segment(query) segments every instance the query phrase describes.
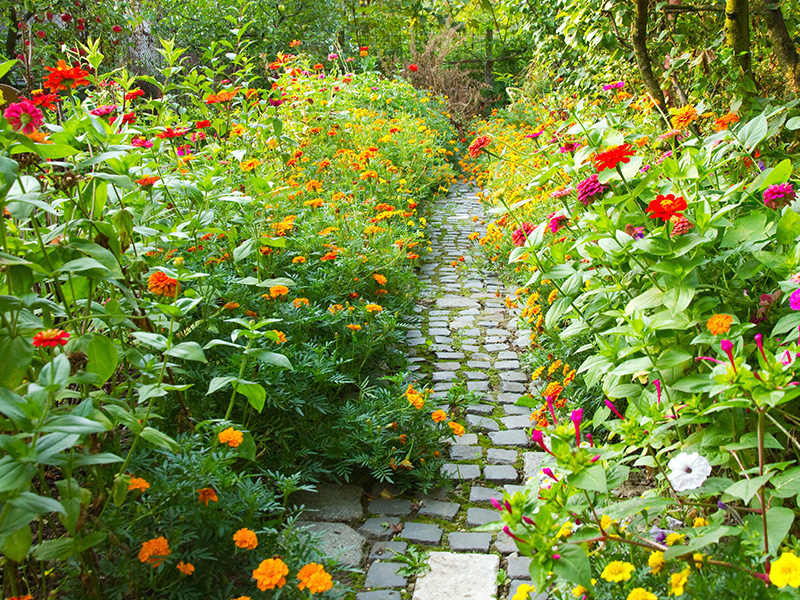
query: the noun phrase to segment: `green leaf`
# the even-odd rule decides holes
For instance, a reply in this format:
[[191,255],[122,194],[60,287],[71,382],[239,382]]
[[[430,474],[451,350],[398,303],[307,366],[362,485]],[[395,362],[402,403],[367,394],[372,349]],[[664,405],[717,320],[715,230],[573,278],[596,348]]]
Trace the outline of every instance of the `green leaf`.
[[236,377],[230,376],[224,377],[214,377],[209,384],[209,388],[206,394],[207,396],[215,392],[228,386],[231,382],[236,381]]
[[264,387],[259,384],[255,383],[239,380],[233,385],[237,392],[245,396],[248,400],[251,406],[259,413],[263,410],[266,399],[266,391]]
[[8,388],[16,388],[22,381],[33,359],[34,351],[34,347],[29,339],[19,336],[11,337],[0,334],[0,386]]
[[164,354],[178,358],[206,363],[207,361],[203,351],[199,344],[196,342],[184,342],[173,347],[166,351]]
[[606,493],[608,491],[605,471],[601,465],[598,464],[581,471],[568,477],[568,482],[572,485],[581,489]]
[[15,562],[21,562],[27,555],[30,549],[32,542],[32,533],[30,525],[25,525],[13,533],[7,536],[3,542],[1,550],[3,555]]
[[43,158],[56,159],[65,158],[77,154],[79,150],[65,144],[43,144],[33,143],[30,148],[23,145],[16,145],[11,148],[11,154],[18,154],[32,151]]
[[176,441],[164,433],[150,427],[145,427],[141,433],[141,437],[146,441],[160,448],[174,452],[178,452],[181,448]]
[[592,588],[591,577],[591,567],[589,559],[585,552],[580,546],[571,544],[562,544],[557,551],[560,557],[553,564],[553,572],[561,578],[572,583],[583,586],[588,589]]
[[99,389],[113,374],[119,362],[118,352],[114,343],[111,339],[99,334],[94,334],[87,347],[86,352],[88,360],[86,371],[98,375],[98,380],[95,384]]
[[758,492],[760,488],[777,473],[773,472],[758,477],[754,477],[750,479],[745,479],[737,482],[725,489],[725,493],[732,496],[743,500],[747,504]]
[[800,313],[795,312],[783,316],[778,320],[771,333],[771,337],[781,336],[789,332],[796,332],[800,326]]
[[264,349],[256,348],[251,348],[245,352],[245,354],[255,356],[258,360],[267,364],[286,369],[293,370],[293,366],[287,357],[282,354],[271,352]]
[[106,425],[100,422],[76,415],[56,415],[49,418],[45,421],[44,425],[40,427],[40,431],[47,432],[73,433],[81,435],[95,433],[102,433],[108,430]]
[[238,262],[250,256],[257,249],[258,245],[258,239],[248,239],[236,248],[234,250],[233,255],[234,261]]
[[784,244],[784,245],[793,243],[800,234],[800,215],[788,208],[778,223],[776,236],[779,243]]
[[[766,519],[769,551],[771,555],[776,556],[794,522],[795,517],[793,509],[782,507],[774,507],[767,510]],[[749,515],[744,519],[750,526],[751,530],[758,535],[760,540],[757,544],[763,548],[763,523],[761,515]]]
[[756,147],[766,136],[769,130],[767,117],[762,113],[740,127],[736,133],[740,141],[747,150],[752,152]]
[[707,532],[700,536],[691,538],[686,544],[671,546],[664,554],[665,561],[670,561],[680,556],[693,553],[709,545],[717,543],[721,537],[728,535],[737,531],[737,528],[725,526],[724,525]]
[[51,498],[35,494],[31,492],[23,492],[8,502],[13,506],[20,509],[37,515],[42,514],[56,512],[64,514],[67,513],[61,503]]
[[27,485],[34,473],[34,468],[32,464],[18,462],[10,456],[5,456],[0,461],[0,492],[5,492],[17,489]]
[[659,513],[668,507],[678,503],[676,500],[664,498],[633,498],[633,499],[612,503],[601,512],[613,520],[620,520],[641,512],[651,512],[655,514]]
[[793,130],[795,130],[800,129],[800,117],[793,117],[787,121],[785,125],[786,129]]

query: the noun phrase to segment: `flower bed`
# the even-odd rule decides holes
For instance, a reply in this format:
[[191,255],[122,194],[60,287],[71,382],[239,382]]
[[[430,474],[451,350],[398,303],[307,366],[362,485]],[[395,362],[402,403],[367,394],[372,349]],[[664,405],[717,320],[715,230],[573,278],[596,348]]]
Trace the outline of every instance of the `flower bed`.
[[489,260],[508,263],[507,276],[520,284],[516,296],[507,298],[531,328],[533,377],[547,380],[537,397],[525,396],[517,403],[533,408],[532,440],[549,456],[538,480],[499,506],[505,526],[525,555],[532,556],[533,587],[554,597],[653,599],[670,595],[688,598],[794,597],[800,582],[797,538],[799,417],[796,367],[800,302],[798,263],[800,224],[792,179],[796,148],[792,133],[800,126],[794,105],[763,105],[749,114],[708,114],[702,106],[687,106],[662,115],[647,98],[619,92],[619,84],[606,86],[596,101],[549,98],[517,102],[490,121],[479,123],[466,167],[484,189],[484,199],[499,213],[484,236],[474,234]]
[[[309,481],[368,475],[406,487],[429,487],[439,475],[441,441],[454,431],[430,409],[426,394],[404,386],[403,322],[411,316],[417,285],[413,268],[427,246],[417,205],[449,187],[452,132],[436,98],[371,73],[351,73],[286,54],[264,67],[246,55],[241,29],[234,48],[199,71],[182,67],[179,50],[165,42],[162,53],[167,65],[158,78],[141,77],[159,92],[149,99],[125,71],[104,72],[97,47],[84,47],[85,60],[68,57],[50,70],[43,90],[7,107],[2,123],[0,253],[0,407],[2,430],[0,543],[6,559],[4,582],[7,593],[62,594],[92,597],[234,597],[281,588],[298,597],[331,589],[330,564],[297,529],[286,499]],[[56,582],[38,574],[55,567]]]

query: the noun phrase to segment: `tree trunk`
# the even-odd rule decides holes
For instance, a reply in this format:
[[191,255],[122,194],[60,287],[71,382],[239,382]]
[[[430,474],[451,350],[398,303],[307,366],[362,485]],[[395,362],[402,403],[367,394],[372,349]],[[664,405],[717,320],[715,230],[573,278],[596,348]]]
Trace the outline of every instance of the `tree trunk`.
[[748,0],[726,0],[725,17],[725,33],[728,44],[732,49],[745,77],[752,81],[750,46],[749,11]]
[[646,90],[657,104],[660,111],[665,111],[665,100],[663,92],[653,72],[651,59],[646,45],[647,35],[649,0],[636,0],[634,19],[632,24],[631,39],[635,54],[637,65],[645,85]]
[[486,61],[485,64],[484,81],[486,85],[491,86],[494,84],[493,71],[494,65],[492,43],[493,39],[493,29],[487,28],[485,35]]
[[773,46],[773,53],[786,74],[788,84],[795,93],[800,93],[800,59],[794,44],[788,32],[780,5],[776,3],[765,3],[763,7],[767,29]]

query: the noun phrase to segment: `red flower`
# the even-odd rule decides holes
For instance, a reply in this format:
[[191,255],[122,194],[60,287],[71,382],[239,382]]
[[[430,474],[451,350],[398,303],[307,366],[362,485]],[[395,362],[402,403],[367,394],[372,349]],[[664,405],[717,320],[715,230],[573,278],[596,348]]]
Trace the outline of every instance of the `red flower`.
[[408,67],[409,71],[413,72],[417,72],[418,71],[418,67],[417,65],[412,63]]
[[[135,113],[131,112],[126,114],[122,116],[122,124],[132,124],[136,122],[136,117]],[[109,123],[113,124],[117,119],[116,115],[109,118]]]
[[35,335],[32,342],[35,347],[53,347],[66,345],[70,335],[69,333],[58,329],[49,329],[40,332]]
[[60,97],[56,94],[48,94],[41,93],[37,94],[33,94],[30,101],[36,106],[42,106],[49,110],[56,110],[56,103],[60,101]]
[[630,156],[634,156],[635,152],[629,144],[622,144],[624,145],[615,146],[597,155],[593,159],[596,165],[598,173],[607,168],[614,169],[618,164],[630,162]]
[[680,216],[680,211],[687,209],[687,204],[685,200],[681,195],[677,197],[673,194],[658,195],[655,200],[650,202],[646,210],[650,214],[650,218],[659,218],[666,222],[674,216]]
[[135,182],[143,187],[149,187],[155,184],[161,178],[158,176],[147,176],[136,180]]
[[169,139],[173,138],[180,137],[186,134],[187,132],[186,130],[180,129],[175,130],[170,127],[167,127],[166,130],[160,133],[156,134],[156,137],[163,139]]
[[471,157],[475,158],[480,155],[482,149],[490,145],[492,139],[487,135],[481,135],[474,139],[470,145],[468,150]]
[[126,93],[124,98],[126,101],[130,101],[135,99],[144,95],[144,91],[140,89],[136,88],[127,93]]
[[210,126],[210,124],[211,124],[209,120],[202,120],[195,123],[195,128],[198,129],[202,129]]
[[69,86],[73,89],[81,85],[88,85],[89,81],[85,77],[90,74],[79,67],[69,67],[64,60],[59,60],[56,67],[45,67],[50,73],[44,83],[44,87],[48,87],[52,93],[62,90],[67,90]]

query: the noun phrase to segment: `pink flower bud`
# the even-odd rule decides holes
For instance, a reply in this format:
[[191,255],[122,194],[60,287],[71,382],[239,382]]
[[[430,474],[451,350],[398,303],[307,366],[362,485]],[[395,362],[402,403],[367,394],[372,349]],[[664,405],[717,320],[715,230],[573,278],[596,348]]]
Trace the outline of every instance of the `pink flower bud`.
[[538,445],[546,452],[552,454],[549,449],[545,446],[543,434],[540,430],[534,429],[531,435],[531,439]]
[[623,415],[619,412],[613,403],[609,399],[605,399],[605,403],[608,408],[620,419],[624,419]]
[[654,379],[653,383],[656,388],[657,394],[657,405],[660,406],[661,400],[661,395],[662,391],[661,387],[661,383],[659,379]]
[[571,414],[571,420],[575,428],[576,444],[579,447],[581,442],[580,437],[580,428],[582,420],[583,414],[583,409],[579,408],[580,409],[573,410]]
[[763,344],[763,338],[762,334],[759,333],[754,336],[755,341],[764,360],[767,361],[767,358],[764,351]]
[[503,512],[503,507],[497,499],[493,498],[490,499],[490,500],[493,507],[499,511]]
[[724,339],[720,343],[721,348],[726,354],[734,369],[734,373],[737,373],[737,371],[732,352],[733,344],[730,340]]
[[546,399],[547,405],[549,409],[552,416],[554,428],[557,423],[557,420],[556,415],[554,411],[554,407],[553,403],[554,401],[554,397],[552,396],[547,396]]

